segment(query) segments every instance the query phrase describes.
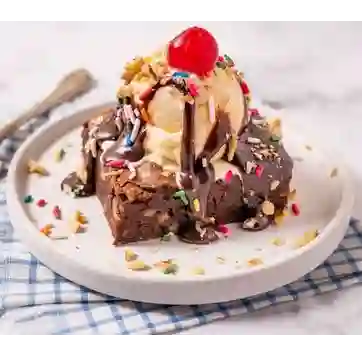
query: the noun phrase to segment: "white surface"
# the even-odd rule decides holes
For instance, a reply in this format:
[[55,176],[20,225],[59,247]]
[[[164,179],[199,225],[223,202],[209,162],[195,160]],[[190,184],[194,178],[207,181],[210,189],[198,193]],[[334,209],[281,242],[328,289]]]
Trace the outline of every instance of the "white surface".
[[[124,247],[115,248],[112,244],[112,237],[100,204],[97,198],[75,199],[61,192],[60,184],[70,171],[76,170],[79,163],[81,142],[79,126],[87,119],[96,118],[100,113],[100,108],[89,112],[84,112],[48,125],[29,138],[14,157],[8,173],[7,200],[10,217],[17,233],[30,251],[42,262],[56,272],[70,280],[100,292],[125,299],[162,304],[203,304],[233,300],[270,291],[295,280],[313,269],[325,260],[336,247],[345,233],[351,214],[354,196],[349,176],[338,161],[320,153],[315,149],[307,150],[303,138],[298,137],[296,132],[288,127],[284,128],[284,145],[293,158],[304,160],[295,162],[292,185],[297,191],[296,201],[301,209],[300,217],[289,215],[281,225],[257,233],[243,232],[237,224],[230,225],[231,234],[229,238],[210,245],[196,247],[175,239],[161,244],[159,239],[129,246],[148,266],[163,260],[174,259],[180,269],[177,275],[164,275],[156,267],[146,272],[128,270],[124,258]],[[84,233],[73,234],[69,227],[69,220],[78,209],[87,216],[88,224]],[[49,172],[49,176],[41,177],[37,174],[27,175],[27,164],[30,159],[38,161]],[[302,248],[298,247],[298,241],[305,232],[318,229],[320,233],[316,240]],[[54,224],[53,236],[70,236],[65,240],[55,241],[40,234],[39,229],[50,222]],[[49,204],[39,208],[36,203],[24,204],[23,199],[29,194],[34,196],[35,201],[44,198]],[[55,204],[62,210],[62,220],[56,221],[51,213]],[[66,151],[62,162],[54,162],[54,153],[61,148]],[[263,265],[250,267],[247,261],[255,258],[262,259]],[[199,266],[205,269],[205,275],[195,275],[191,271]],[[278,237],[286,245],[276,246],[270,242]],[[338,174],[331,179],[331,171],[338,168]],[[218,257],[224,258],[226,263],[218,264]]]
[[[357,158],[360,153],[362,103],[361,74],[359,70],[362,54],[358,45],[362,28],[358,23],[348,24],[326,23],[322,24],[298,23],[254,23],[221,23],[211,24],[210,29],[216,32],[226,52],[233,56],[246,74],[253,91],[263,99],[281,102],[287,107],[283,112],[289,115],[288,122],[303,129],[310,139],[311,144],[321,143],[333,152],[338,151],[347,159],[357,183],[361,183],[362,165]],[[87,66],[101,82],[98,90],[75,105],[63,107],[52,118],[71,113],[85,105],[108,100],[113,97],[122,63],[125,58],[124,49],[129,50],[127,57],[135,55],[125,36],[132,33],[135,38],[134,45],[141,51],[145,43],[150,48],[147,36],[170,38],[164,31],[170,26],[172,36],[175,28],[182,29],[186,24],[149,24],[149,29],[143,30],[139,24],[106,23],[17,24],[1,23],[0,39],[7,52],[0,60],[0,118],[4,120],[15,116],[22,110],[45,95],[62,74],[77,66]],[[351,289],[287,306],[262,312],[262,316],[250,316],[227,320],[193,330],[187,333],[232,333],[236,334],[265,333],[362,333],[361,307],[357,301],[362,298],[362,287]],[[358,192],[354,215],[362,218],[362,193]],[[32,42],[24,41],[24,34],[31,36]]]

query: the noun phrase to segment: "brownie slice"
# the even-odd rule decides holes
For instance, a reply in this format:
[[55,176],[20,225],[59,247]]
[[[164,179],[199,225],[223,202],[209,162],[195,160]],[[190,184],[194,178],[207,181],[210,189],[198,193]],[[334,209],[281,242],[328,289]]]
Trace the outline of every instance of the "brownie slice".
[[[289,184],[292,176],[293,162],[285,150],[280,140],[271,134],[266,124],[251,121],[238,137],[234,156],[231,163],[239,169],[240,175],[234,175],[229,179],[213,179],[206,198],[205,215],[201,216],[192,209],[190,194],[185,194],[176,181],[176,174],[164,171],[161,166],[147,161],[143,162],[142,133],[134,145],[131,162],[136,168],[123,168],[115,169],[102,163],[102,144],[108,140],[118,140],[121,131],[114,123],[116,110],[111,111],[99,122],[90,121],[84,124],[82,134],[83,146],[82,153],[84,169],[70,175],[62,182],[62,188],[70,190],[76,196],[87,196],[95,193],[100,201],[113,236],[115,245],[123,244],[162,237],[170,233],[177,234],[183,241],[195,243],[208,243],[218,239],[218,225],[238,222],[242,228],[252,231],[264,229],[273,221],[274,217],[286,207],[289,190]],[[98,138],[94,142],[90,137],[93,127],[98,127]]]

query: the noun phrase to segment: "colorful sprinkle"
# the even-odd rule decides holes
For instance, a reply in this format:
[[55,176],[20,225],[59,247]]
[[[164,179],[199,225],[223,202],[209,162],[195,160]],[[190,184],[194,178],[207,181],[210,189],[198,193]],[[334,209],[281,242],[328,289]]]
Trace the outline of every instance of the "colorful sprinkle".
[[124,111],[127,118],[127,119],[131,121],[131,123],[134,123],[135,119],[135,117],[132,106],[130,104],[126,104],[124,107]]
[[245,94],[243,95],[248,95],[250,92],[249,88],[245,81],[242,81],[240,85],[243,93]]
[[189,202],[187,198],[186,194],[184,190],[180,190],[176,192],[173,195],[174,198],[179,199],[180,199],[185,206],[188,205]]
[[295,203],[294,202],[291,206],[291,209],[293,213],[295,216],[299,216],[300,214],[300,210],[299,206]]
[[189,73],[185,72],[175,72],[171,75],[174,77],[189,78]]
[[42,207],[46,206],[47,202],[45,199],[39,199],[36,204],[38,207]]
[[217,61],[220,62],[224,62],[225,60],[223,56],[218,56]]
[[130,140],[132,143],[132,145],[135,141],[138,135],[140,129],[141,123],[139,118],[136,118],[134,122],[134,124],[131,135],[130,136]]
[[112,161],[108,161],[106,164],[107,167],[119,168],[123,168],[125,165],[125,160],[110,160]]
[[255,168],[255,173],[258,178],[262,178],[261,177],[264,170],[264,167],[260,165],[257,165],[256,170]]
[[230,67],[233,67],[235,64],[231,57],[226,54],[224,54],[224,58],[227,63]]
[[230,236],[231,232],[229,228],[225,225],[218,225],[217,230],[218,231],[225,235],[226,236]]
[[226,183],[230,183],[232,179],[233,175],[232,171],[230,170],[228,171],[227,171],[224,178]]
[[55,205],[52,211],[53,216],[57,219],[60,220],[62,218],[61,211],[59,207],[59,206],[56,205],[56,207]]
[[195,212],[199,212],[200,210],[200,203],[198,199],[197,198],[193,200],[193,204]]
[[54,157],[55,162],[61,162],[63,159],[65,155],[65,150],[62,148],[61,148],[55,152]]
[[249,109],[250,115],[250,116],[254,117],[254,116],[258,117],[256,116],[260,116],[260,114],[258,110],[259,109],[253,108],[251,109]]
[[125,141],[125,145],[128,147],[130,147],[134,144],[133,143],[131,139],[131,134],[128,134],[126,137]]
[[25,196],[23,200],[24,202],[24,203],[28,204],[33,202],[34,200],[33,196],[32,195],[29,195]]
[[195,83],[190,79],[189,78],[187,83],[188,87],[189,93],[192,97],[195,97],[199,95],[198,89]]

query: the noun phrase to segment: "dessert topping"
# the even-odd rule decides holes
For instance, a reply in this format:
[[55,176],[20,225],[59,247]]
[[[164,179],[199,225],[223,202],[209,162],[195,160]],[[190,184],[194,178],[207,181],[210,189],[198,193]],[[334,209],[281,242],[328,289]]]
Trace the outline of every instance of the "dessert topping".
[[170,66],[187,72],[194,73],[199,76],[206,76],[213,70],[218,56],[218,46],[214,37],[205,29],[198,27],[191,27],[182,32],[169,42],[167,52],[168,63]]

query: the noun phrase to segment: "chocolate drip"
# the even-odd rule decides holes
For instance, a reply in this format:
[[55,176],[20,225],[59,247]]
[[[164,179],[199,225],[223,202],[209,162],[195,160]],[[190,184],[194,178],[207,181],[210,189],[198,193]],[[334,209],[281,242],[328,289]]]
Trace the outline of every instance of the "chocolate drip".
[[205,143],[204,147],[202,151],[196,160],[197,170],[199,170],[203,163],[209,163],[213,157],[217,154],[222,147],[227,144],[231,136],[231,131],[230,120],[228,114],[224,112],[220,111],[216,115],[216,121]]
[[218,238],[215,232],[212,218],[207,218],[207,202],[211,186],[215,178],[214,170],[210,160],[224,144],[219,137],[218,126],[214,127],[206,143],[203,151],[200,156],[195,160],[195,149],[194,138],[195,126],[194,121],[195,109],[195,105],[186,102],[185,106],[183,122],[183,127],[181,143],[181,170],[182,176],[181,183],[184,188],[190,202],[191,215],[193,226],[187,225],[184,232],[181,232],[186,241],[191,241],[199,243],[210,243]]
[[194,171],[195,156],[194,131],[194,125],[195,105],[188,102],[186,102],[185,105],[183,121],[183,126],[181,144],[181,155],[180,159],[181,163],[181,172],[188,174],[193,175]]

